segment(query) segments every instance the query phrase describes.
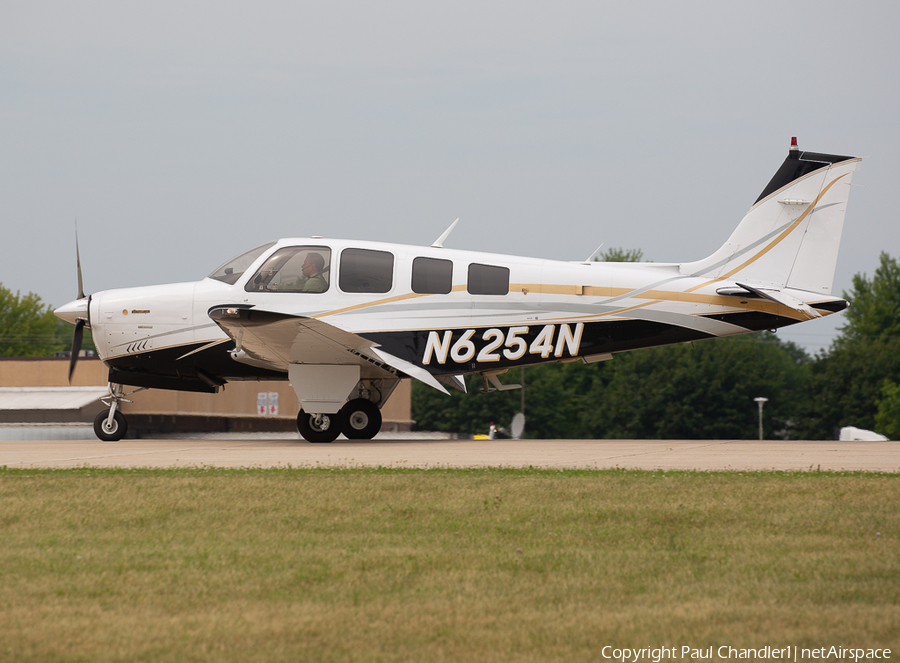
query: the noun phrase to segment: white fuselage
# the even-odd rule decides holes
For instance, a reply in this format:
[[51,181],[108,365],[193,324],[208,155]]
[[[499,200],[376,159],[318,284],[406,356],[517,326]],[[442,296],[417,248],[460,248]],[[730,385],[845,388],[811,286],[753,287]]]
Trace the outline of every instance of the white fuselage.
[[[248,305],[262,310],[320,320],[345,331],[372,338],[418,333],[433,335],[431,353],[403,357],[433,372],[469,373],[482,369],[477,362],[454,362],[448,357],[439,366],[441,335],[451,330],[454,343],[472,329],[466,340],[478,351],[488,342],[498,347],[486,356],[515,356],[515,363],[522,364],[587,355],[585,348],[555,350],[564,325],[569,325],[568,347],[579,323],[600,329],[635,322],[654,323],[660,332],[658,343],[646,338],[642,346],[702,338],[725,336],[781,326],[809,318],[800,311],[766,299],[716,294],[735,284],[682,274],[678,264],[630,263],[573,263],[449,249],[355,241],[300,238],[281,240],[259,256],[233,285],[209,278],[196,282],[102,291],[90,299],[90,323],[100,357],[114,365],[139,355],[166,351],[169,359],[205,345],[230,339],[207,314],[216,305]],[[340,278],[331,278],[326,292],[254,291],[247,286],[261,265],[279,249],[294,246],[327,247],[331,254],[330,274],[341,275],[343,253],[347,248],[389,253],[393,261],[391,283],[379,293],[343,291]],[[413,261],[420,257],[452,263],[451,292],[425,295],[412,290]],[[471,294],[467,288],[469,268],[472,264],[509,269],[507,294]],[[609,347],[591,346],[594,355],[626,349],[630,345],[621,333],[610,335]],[[809,305],[841,300],[819,294],[792,291],[792,296]],[[527,337],[529,348],[518,354],[523,342],[514,339]],[[545,338],[531,348],[541,330]],[[488,330],[498,330],[487,339],[482,338]],[[510,340],[510,330],[520,330]],[[272,368],[287,371],[287,366]]]

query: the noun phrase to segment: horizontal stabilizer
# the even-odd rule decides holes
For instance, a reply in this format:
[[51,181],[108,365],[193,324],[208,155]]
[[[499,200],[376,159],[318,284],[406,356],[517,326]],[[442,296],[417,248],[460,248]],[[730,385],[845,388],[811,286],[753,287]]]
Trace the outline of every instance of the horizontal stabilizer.
[[786,306],[804,314],[810,319],[814,318],[821,317],[821,313],[804,302],[788,294],[778,290],[764,289],[753,287],[743,283],[737,283],[737,285],[761,298],[769,300]]

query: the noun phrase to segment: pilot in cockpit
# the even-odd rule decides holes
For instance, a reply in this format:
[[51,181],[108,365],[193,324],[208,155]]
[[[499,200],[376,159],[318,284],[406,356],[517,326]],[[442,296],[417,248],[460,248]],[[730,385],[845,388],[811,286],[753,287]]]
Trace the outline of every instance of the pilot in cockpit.
[[327,282],[322,274],[325,264],[324,258],[321,254],[314,252],[310,252],[306,257],[301,268],[302,273],[305,278],[300,289],[303,292],[314,292],[312,293],[324,292],[327,288]]

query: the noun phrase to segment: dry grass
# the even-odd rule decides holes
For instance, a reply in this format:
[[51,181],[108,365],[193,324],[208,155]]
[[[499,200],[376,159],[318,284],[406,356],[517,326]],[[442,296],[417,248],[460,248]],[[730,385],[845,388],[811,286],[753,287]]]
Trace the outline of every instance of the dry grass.
[[0,470],[0,660],[329,661],[500,661],[597,660],[602,646],[857,646],[900,647],[900,475],[815,473],[563,472],[524,470],[101,471],[86,470],[49,472]]

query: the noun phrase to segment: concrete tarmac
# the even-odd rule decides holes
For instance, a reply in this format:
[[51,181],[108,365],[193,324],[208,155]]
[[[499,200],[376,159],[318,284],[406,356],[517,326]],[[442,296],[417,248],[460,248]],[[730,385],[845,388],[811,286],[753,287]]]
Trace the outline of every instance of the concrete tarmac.
[[330,444],[312,444],[288,437],[224,435],[190,439],[146,439],[103,442],[96,440],[36,441],[0,441],[0,465],[12,468],[58,468],[93,467],[144,468],[199,467],[258,468],[285,467],[335,467],[468,468],[475,467],[616,468],[684,470],[859,470],[895,473],[900,471],[900,442],[761,441],[535,440],[453,440],[410,437],[351,442],[342,438]]

